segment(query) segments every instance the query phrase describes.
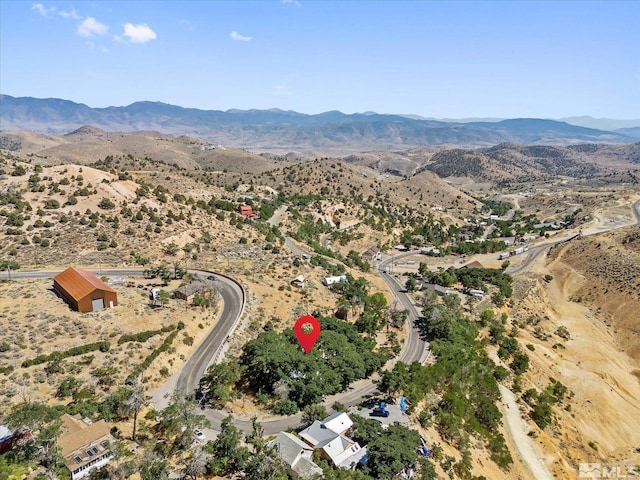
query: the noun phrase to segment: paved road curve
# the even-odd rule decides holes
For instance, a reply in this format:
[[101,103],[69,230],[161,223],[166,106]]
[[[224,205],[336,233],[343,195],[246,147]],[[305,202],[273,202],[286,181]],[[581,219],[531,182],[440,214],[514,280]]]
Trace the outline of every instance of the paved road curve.
[[[177,379],[176,387],[186,392],[192,392],[197,388],[199,381],[206,369],[215,359],[216,355],[225,343],[240,319],[245,304],[244,292],[236,281],[223,275],[217,274],[217,279],[214,283],[223,300],[223,308],[220,318],[206,338],[196,349],[186,362]],[[62,270],[19,270],[11,273],[11,278],[15,279],[26,278],[52,278]],[[102,269],[92,272],[96,275],[114,277],[141,276],[143,268],[131,268],[129,269]],[[193,275],[206,276],[213,272],[201,270],[188,270]],[[9,278],[9,272],[0,272],[0,280]]]

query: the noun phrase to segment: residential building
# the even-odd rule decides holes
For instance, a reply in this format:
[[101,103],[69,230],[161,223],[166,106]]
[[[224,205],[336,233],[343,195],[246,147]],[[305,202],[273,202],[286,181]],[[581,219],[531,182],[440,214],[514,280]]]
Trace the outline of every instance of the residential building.
[[335,467],[340,468],[353,469],[359,464],[366,464],[367,458],[367,447],[363,448],[356,442],[344,435],[351,428],[352,422],[346,413],[338,413],[328,417],[321,422],[316,420],[308,427],[300,432],[299,436],[309,445],[315,449],[319,449],[323,457],[330,461]]
[[293,286],[300,288],[304,288],[306,284],[306,280],[303,274],[296,276],[290,283]]
[[478,261],[474,261],[470,263],[462,266],[460,269],[467,269],[482,268],[486,268]]
[[313,452],[313,448],[308,445],[291,433],[285,432],[280,432],[276,438],[269,443],[269,446],[275,449],[277,455],[287,466],[287,473],[292,477],[296,477],[304,479],[308,479],[323,475],[322,469],[312,461]]
[[252,209],[252,207],[247,205],[243,205],[239,207],[239,212],[242,216],[246,218],[250,218],[254,217],[258,215],[258,212]]
[[362,254],[362,259],[369,262],[374,261],[379,261],[381,258],[381,253],[380,249],[376,246],[372,246]]
[[110,432],[111,427],[103,420],[94,423],[88,420],[82,420],[79,415],[75,416],[64,414],[61,418],[64,432],[57,439],[66,466],[71,473],[72,480],[76,480],[88,476],[91,470],[104,466],[113,458],[109,446],[115,440]]
[[323,424],[329,429],[339,434],[344,434],[353,426],[353,422],[350,418],[347,413],[341,412],[336,412],[323,420]]

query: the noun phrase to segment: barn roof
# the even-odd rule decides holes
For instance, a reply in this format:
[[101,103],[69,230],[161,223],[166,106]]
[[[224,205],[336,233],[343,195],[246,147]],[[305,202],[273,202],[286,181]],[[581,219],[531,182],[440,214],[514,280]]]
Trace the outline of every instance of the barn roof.
[[60,286],[74,298],[78,300],[83,298],[96,289],[116,293],[108,286],[92,273],[88,271],[72,267],[70,267],[54,277],[54,281],[58,283]]

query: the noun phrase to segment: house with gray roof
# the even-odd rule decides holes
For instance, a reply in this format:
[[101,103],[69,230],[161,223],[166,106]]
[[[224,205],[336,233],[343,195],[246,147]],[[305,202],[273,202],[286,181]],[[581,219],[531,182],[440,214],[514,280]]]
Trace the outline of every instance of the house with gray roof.
[[313,448],[308,445],[291,433],[285,432],[280,432],[276,438],[269,443],[269,446],[275,449],[277,455],[287,466],[287,473],[292,477],[307,479],[319,477],[323,475],[322,469],[312,461]]

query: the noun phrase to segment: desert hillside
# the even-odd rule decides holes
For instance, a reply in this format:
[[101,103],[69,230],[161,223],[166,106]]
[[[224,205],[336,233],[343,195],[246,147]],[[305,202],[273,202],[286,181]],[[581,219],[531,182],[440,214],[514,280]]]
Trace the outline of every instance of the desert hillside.
[[583,303],[591,309],[609,326],[613,329],[615,336],[621,347],[640,367],[640,318],[637,314],[640,310],[640,228],[634,227],[628,229],[602,234],[568,246],[556,254],[559,261],[575,269],[584,279],[579,288],[573,293],[572,300],[578,303]]
[[199,140],[186,136],[175,136],[153,131],[142,131],[125,133],[109,132],[93,127],[85,126],[66,134],[60,135],[49,135],[25,131],[0,131],[0,147],[23,157],[28,157],[41,164],[46,165],[69,163],[84,165],[102,161],[106,158],[122,157],[130,162],[136,159],[160,162],[167,165],[172,165],[190,171],[197,170],[228,171],[246,173],[261,172],[273,168],[274,163],[267,158],[239,149],[226,147],[217,142],[213,143]]
[[[534,422],[529,422],[528,429],[546,453],[548,462],[557,478],[577,479],[577,466],[583,462],[600,462],[617,465],[637,464],[640,460],[640,431],[637,427],[640,416],[640,378],[639,359],[640,322],[637,312],[640,307],[639,285],[640,269],[639,227],[629,227],[574,241],[552,249],[548,257],[539,261],[533,271],[517,277],[515,288],[519,300],[513,310],[518,338],[530,349],[531,367],[522,384],[522,392],[532,389],[542,392],[552,381],[560,381],[568,390],[563,401],[553,408],[553,424],[540,430]],[[529,408],[523,399],[526,412]]]

